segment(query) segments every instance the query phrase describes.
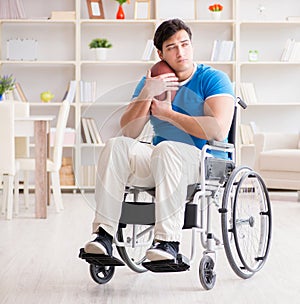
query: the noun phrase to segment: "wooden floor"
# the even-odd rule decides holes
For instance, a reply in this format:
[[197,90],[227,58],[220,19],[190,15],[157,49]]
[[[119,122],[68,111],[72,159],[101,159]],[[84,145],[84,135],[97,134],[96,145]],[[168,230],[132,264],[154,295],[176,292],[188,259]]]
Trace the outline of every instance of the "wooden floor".
[[[233,304],[237,303],[248,304],[265,304],[300,303],[300,203],[296,201],[296,196],[272,195],[273,211],[273,238],[270,256],[264,268],[249,280],[243,280],[237,277],[230,268],[224,254],[224,250],[219,250],[217,254],[217,281],[213,290],[205,291],[200,284],[198,274],[199,258],[192,265],[191,270],[183,273],[159,274],[148,272],[141,274],[134,273],[127,266],[117,268],[114,276],[110,282],[104,285],[97,285],[90,277],[88,264],[78,258],[79,249],[91,236],[91,224],[93,217],[93,194],[64,194],[65,211],[57,215],[52,204],[48,209],[48,219],[44,220],[33,219],[34,210],[33,203],[27,211],[21,205],[21,211],[19,216],[11,221],[6,221],[2,214],[0,218],[0,303],[22,304],[27,303],[34,304],[39,303],[48,304],[120,303],[124,304],[145,303],[165,304],[170,303]],[[180,250],[184,253],[187,249],[185,242]],[[202,249],[199,244],[198,257],[202,257]]]

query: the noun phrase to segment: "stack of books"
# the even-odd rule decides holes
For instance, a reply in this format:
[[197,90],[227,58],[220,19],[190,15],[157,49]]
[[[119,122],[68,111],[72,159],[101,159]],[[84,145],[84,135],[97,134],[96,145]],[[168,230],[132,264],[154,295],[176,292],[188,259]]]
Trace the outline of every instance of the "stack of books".
[[82,139],[83,143],[92,144],[102,144],[103,142],[100,135],[99,131],[97,127],[94,119],[89,117],[90,118],[82,117],[81,120],[81,131]]
[[300,61],[300,42],[297,41],[293,38],[288,38],[285,44],[285,46],[281,55],[281,56],[280,60],[282,61],[289,62]]
[[81,186],[84,187],[94,187],[96,182],[96,172],[97,170],[95,165],[82,165],[80,169],[81,182]]
[[242,144],[249,145],[249,144],[253,144],[254,134],[258,133],[257,132],[257,127],[254,121],[252,121],[248,124],[240,124],[240,130],[241,140]]
[[148,39],[144,51],[142,55],[142,60],[148,61],[151,60],[152,55],[155,48],[154,45],[153,40]]
[[82,81],[84,80],[80,81],[80,98],[81,102],[94,102],[96,99],[96,81]]
[[250,82],[242,82],[241,84],[240,82],[240,87],[241,95],[242,99],[247,103],[245,104],[257,104],[258,101],[257,100],[256,92],[254,86],[254,84]]
[[0,19],[25,19],[26,17],[22,0],[1,0],[0,9]]
[[214,40],[213,45],[211,56],[211,61],[232,61],[233,59],[234,41],[228,40]]

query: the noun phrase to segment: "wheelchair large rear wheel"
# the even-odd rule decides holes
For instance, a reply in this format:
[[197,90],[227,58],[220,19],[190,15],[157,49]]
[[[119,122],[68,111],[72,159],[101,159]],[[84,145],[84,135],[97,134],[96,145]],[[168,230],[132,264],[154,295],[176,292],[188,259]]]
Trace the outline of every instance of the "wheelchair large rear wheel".
[[224,190],[222,205],[222,214],[221,218],[222,224],[222,232],[225,251],[230,265],[234,272],[241,278],[246,279],[254,275],[254,273],[260,270],[266,261],[269,252],[271,237],[272,226],[271,205],[267,189],[262,179],[258,174],[247,167],[239,167],[234,170],[229,178]]
[[148,248],[150,248],[153,242],[153,226],[145,225],[131,224],[127,224],[126,227],[119,228],[117,232],[117,237],[119,242],[124,242],[124,246],[117,246],[118,252],[123,261],[127,264],[129,268],[136,272],[141,273],[147,271],[147,269],[141,265],[146,259],[145,255]]

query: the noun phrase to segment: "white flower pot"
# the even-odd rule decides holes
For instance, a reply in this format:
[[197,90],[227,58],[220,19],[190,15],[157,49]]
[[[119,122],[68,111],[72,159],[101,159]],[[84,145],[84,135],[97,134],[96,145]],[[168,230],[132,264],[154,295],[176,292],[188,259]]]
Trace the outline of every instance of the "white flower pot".
[[107,48],[96,48],[95,50],[96,56],[96,60],[102,61],[107,59]]
[[221,18],[222,12],[220,11],[214,11],[216,12],[211,12],[211,16],[213,20],[220,20]]

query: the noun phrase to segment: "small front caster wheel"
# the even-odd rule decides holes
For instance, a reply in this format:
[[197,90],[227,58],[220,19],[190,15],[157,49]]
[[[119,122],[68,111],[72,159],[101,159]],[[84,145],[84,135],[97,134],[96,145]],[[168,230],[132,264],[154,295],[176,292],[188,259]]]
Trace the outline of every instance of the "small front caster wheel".
[[105,284],[111,280],[113,276],[115,271],[115,267],[113,266],[103,266],[92,264],[90,264],[90,273],[92,278],[96,283],[101,284]]
[[205,254],[201,260],[199,267],[199,275],[200,281],[204,289],[209,290],[213,288],[215,284],[216,280],[216,274],[214,271],[214,263],[213,259],[210,256],[206,255]]

